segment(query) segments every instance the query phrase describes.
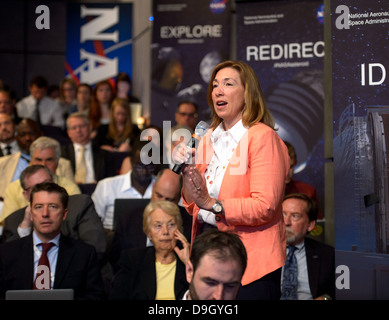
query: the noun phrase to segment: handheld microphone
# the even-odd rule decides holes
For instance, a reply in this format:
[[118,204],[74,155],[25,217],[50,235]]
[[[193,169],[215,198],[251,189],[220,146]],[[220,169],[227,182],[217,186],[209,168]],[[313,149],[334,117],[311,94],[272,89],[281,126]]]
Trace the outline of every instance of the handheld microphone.
[[[190,140],[187,145],[188,147],[197,149],[198,144],[202,137],[205,135],[209,128],[209,124],[204,121],[200,121],[196,126],[195,130]],[[177,174],[180,174],[185,164],[185,162],[180,164],[175,164],[172,170],[174,172]]]

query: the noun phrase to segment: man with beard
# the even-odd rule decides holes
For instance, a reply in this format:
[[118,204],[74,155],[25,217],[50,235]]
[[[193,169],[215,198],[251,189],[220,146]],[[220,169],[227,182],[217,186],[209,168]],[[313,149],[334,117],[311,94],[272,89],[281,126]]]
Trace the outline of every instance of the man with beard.
[[247,254],[244,246],[238,235],[233,233],[221,231],[214,229],[209,229],[204,232],[195,239],[191,252],[190,259],[186,264],[186,275],[189,285],[189,289],[185,294],[183,300],[234,300],[238,293],[240,286],[242,277],[245,271],[247,263]]
[[[306,195],[301,193],[295,193],[285,196],[282,207],[284,220],[286,229],[287,253],[287,260],[286,264],[283,268],[281,282],[281,300],[309,300],[313,299],[322,300],[333,299],[335,291],[335,275],[334,248],[325,244],[307,237],[308,233],[314,229],[318,213],[316,202]],[[285,272],[288,262],[293,260],[297,270],[297,278],[295,283],[289,284],[289,280],[296,277],[290,274],[289,271]],[[287,273],[289,276],[287,280]]]

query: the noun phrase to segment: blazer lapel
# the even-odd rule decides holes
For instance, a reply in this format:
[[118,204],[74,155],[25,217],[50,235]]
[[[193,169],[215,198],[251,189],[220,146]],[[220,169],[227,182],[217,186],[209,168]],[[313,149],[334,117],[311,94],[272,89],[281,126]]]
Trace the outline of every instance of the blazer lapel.
[[73,260],[74,251],[71,244],[65,236],[61,234],[59,245],[58,255],[56,268],[54,284],[54,288],[60,288],[60,285],[67,271],[71,264],[72,258]]
[[67,148],[68,148],[69,156],[69,160],[70,160],[73,171],[75,174],[76,167],[75,150],[74,146],[73,144],[69,144]]
[[320,256],[317,252],[315,247],[311,241],[307,238],[306,237],[305,242],[306,255],[308,274],[310,289],[313,297],[314,299],[317,295],[319,277],[320,267]]
[[25,241],[21,244],[20,249],[19,255],[21,255],[20,266],[20,274],[18,274],[19,280],[23,288],[30,288],[32,289],[35,276],[34,273],[34,254],[32,234],[28,235]]
[[145,290],[149,299],[154,300],[156,295],[156,279],[155,258],[155,252],[154,247],[147,247],[149,248],[146,252],[146,256],[145,256],[143,268],[144,268],[144,273],[148,276],[143,279],[139,281],[145,281],[145,286],[143,286],[147,289]]

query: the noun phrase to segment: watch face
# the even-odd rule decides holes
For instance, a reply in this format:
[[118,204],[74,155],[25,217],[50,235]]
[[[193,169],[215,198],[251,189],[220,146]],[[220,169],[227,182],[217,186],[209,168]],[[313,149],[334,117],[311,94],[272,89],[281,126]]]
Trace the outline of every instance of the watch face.
[[220,203],[216,203],[214,206],[214,211],[219,213],[220,212],[222,211],[222,207]]

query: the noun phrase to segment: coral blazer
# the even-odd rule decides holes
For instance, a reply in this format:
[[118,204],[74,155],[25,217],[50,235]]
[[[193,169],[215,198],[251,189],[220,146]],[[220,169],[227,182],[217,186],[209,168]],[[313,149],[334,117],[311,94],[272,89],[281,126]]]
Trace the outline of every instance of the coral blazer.
[[[286,245],[285,228],[282,213],[282,202],[284,194],[285,182],[290,163],[288,152],[284,143],[273,129],[262,123],[258,123],[250,127],[239,143],[229,164],[224,175],[219,194],[219,200],[223,200],[225,216],[217,224],[218,229],[224,231],[231,231],[239,235],[247,251],[248,258],[247,267],[242,279],[242,285],[246,285],[283,266],[286,258]],[[214,153],[210,137],[213,130],[209,130],[200,142],[197,153],[196,166],[202,175],[205,171]],[[200,229],[200,224],[198,220],[198,214],[199,208],[194,202],[189,204],[183,199],[184,206],[193,217],[192,236],[192,242],[199,233]]]

